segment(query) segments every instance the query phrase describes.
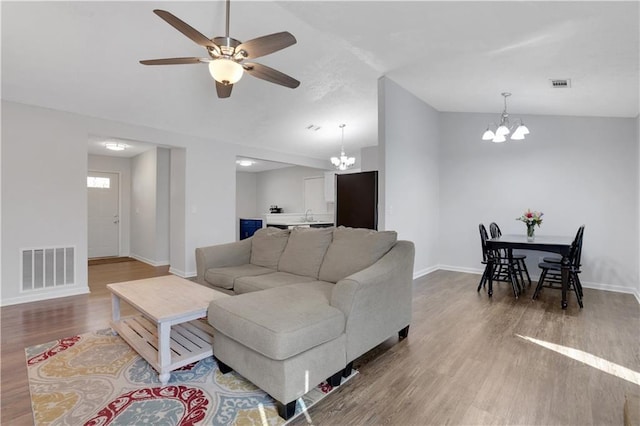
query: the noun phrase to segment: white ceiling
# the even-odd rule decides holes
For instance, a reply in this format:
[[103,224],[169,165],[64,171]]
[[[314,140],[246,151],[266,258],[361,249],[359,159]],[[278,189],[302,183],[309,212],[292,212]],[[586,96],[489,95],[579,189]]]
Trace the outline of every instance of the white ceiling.
[[[2,2],[2,98],[71,112],[324,159],[336,153],[340,144],[340,124],[345,122],[345,147],[348,153],[377,143],[377,79],[386,75],[440,111],[485,112],[499,114],[503,108],[500,92],[510,91],[509,112],[517,114],[635,117],[639,111],[639,2],[536,2],[332,1],[254,2],[234,0],[231,5],[231,36],[242,41],[285,30],[297,36],[298,44],[257,60],[301,80],[301,87],[293,90],[247,76],[235,85],[230,99],[218,99],[206,65],[144,66],[137,62],[142,59],[206,55],[202,49],[151,12],[154,8],[166,9],[209,37],[224,35],[224,1],[195,2]],[[571,78],[571,89],[550,89],[549,78]],[[317,131],[305,129],[311,124],[322,127]]]

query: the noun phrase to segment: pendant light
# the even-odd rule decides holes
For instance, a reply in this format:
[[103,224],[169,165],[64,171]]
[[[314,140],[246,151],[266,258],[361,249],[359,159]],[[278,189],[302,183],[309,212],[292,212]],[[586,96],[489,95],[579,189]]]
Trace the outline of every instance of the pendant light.
[[[507,112],[507,97],[511,96],[511,93],[507,92],[500,93],[504,98],[504,109],[501,115],[499,126],[494,123],[488,125],[482,137],[482,140],[491,140],[495,143],[505,142],[507,135],[511,134],[510,140],[521,140],[525,139],[525,135],[530,134],[529,130],[521,119],[514,120],[514,124],[510,124],[509,115]],[[492,126],[496,128],[495,132],[491,130]],[[519,121],[519,124],[516,126]]]
[[346,170],[352,167],[355,163],[355,157],[347,157],[344,150],[344,128],[347,124],[342,124],[338,127],[340,127],[342,131],[342,135],[341,150],[340,157],[331,157],[331,163],[339,170]]

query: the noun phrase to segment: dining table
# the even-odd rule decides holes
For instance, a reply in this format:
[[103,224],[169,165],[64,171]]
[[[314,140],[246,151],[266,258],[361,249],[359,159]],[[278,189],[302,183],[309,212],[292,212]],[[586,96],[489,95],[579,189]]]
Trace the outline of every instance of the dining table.
[[[532,238],[525,235],[515,234],[507,234],[497,237],[486,240],[487,248],[490,252],[496,250],[505,249],[510,258],[514,249],[540,251],[554,253],[558,254],[562,256],[561,265],[562,296],[561,303],[562,309],[567,309],[567,292],[569,283],[570,260],[569,256],[574,237],[570,236],[555,236],[537,235]],[[493,293],[493,278],[494,264],[490,255],[487,262],[488,272],[488,295],[491,297]]]

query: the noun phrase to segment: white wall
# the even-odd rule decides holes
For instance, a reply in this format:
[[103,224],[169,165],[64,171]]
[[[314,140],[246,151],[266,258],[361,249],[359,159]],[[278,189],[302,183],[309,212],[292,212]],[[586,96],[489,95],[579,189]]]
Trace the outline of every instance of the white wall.
[[[638,158],[638,166],[639,174],[638,191],[636,207],[638,209],[639,217],[638,216],[639,227],[640,229],[640,114],[636,118],[636,145],[638,148],[639,157]],[[640,304],[640,271],[639,271],[636,284],[635,296]],[[640,234],[638,240],[638,255],[640,256]],[[640,266],[640,258],[639,256],[638,263]]]
[[169,214],[170,210],[170,150],[165,148],[156,148],[157,153],[156,158],[157,163],[156,176],[156,236],[155,259],[158,264],[169,265],[169,257],[170,251],[169,247],[170,241],[170,218]]
[[375,171],[379,170],[379,157],[378,153],[379,151],[378,146],[369,146],[361,149],[361,153],[360,157],[361,159],[361,171],[364,172],[371,171]]
[[[70,115],[40,109],[36,111],[22,105],[2,103],[2,109],[2,235],[2,305],[46,298],[56,295],[68,295],[87,293],[87,198],[86,179],[88,158],[87,149],[88,133],[73,125]],[[20,293],[20,249],[41,247],[75,247],[75,284],[63,288],[42,290],[36,292]]]
[[131,179],[131,162],[130,158],[117,157],[98,155],[88,155],[88,171],[111,172],[118,173],[120,186],[119,191],[119,221],[119,256],[129,256],[130,252],[130,219]]
[[158,265],[155,250],[156,245],[157,183],[157,149],[151,149],[131,159],[132,171],[132,195],[131,199],[132,209],[131,240],[131,256],[135,258],[156,266]]
[[311,177],[324,177],[324,170],[307,167],[296,166],[257,173],[257,214],[262,215],[268,213],[270,205],[276,205],[283,208],[283,213],[304,213],[304,178]]
[[257,173],[243,172],[236,172],[236,239],[239,239],[239,218],[258,218],[259,216],[257,208]]
[[[598,118],[594,117],[522,116],[531,131],[524,141],[510,141],[500,144],[480,140],[481,134],[489,122],[495,121],[497,114],[441,113],[440,178],[441,185],[440,210],[440,262],[445,268],[480,271],[482,266],[478,228],[479,223],[497,222],[504,233],[525,233],[524,223],[514,220],[528,207],[545,213],[543,227],[535,229],[538,235],[573,235],[581,224],[586,224],[583,247],[583,285],[627,292],[638,287],[638,144],[635,119]],[[541,252],[527,252],[528,267],[533,276],[539,276],[537,265]]]
[[[87,280],[87,212],[86,175],[88,167],[87,139],[90,134],[99,134],[163,145],[187,148],[184,152],[184,204],[175,208],[183,210],[182,223],[174,227],[173,222],[181,218],[178,213],[170,217],[172,232],[178,233],[177,247],[182,243],[183,251],[172,250],[171,271],[183,271],[185,276],[195,275],[195,247],[233,241],[235,236],[235,159],[239,148],[234,145],[138,126],[10,102],[2,101],[2,282],[2,305],[64,296],[88,291]],[[20,265],[18,256],[20,248],[62,246],[76,246],[76,286],[65,290],[47,290],[37,294],[21,295],[19,288]],[[244,156],[252,151],[244,148]],[[270,158],[279,159],[274,153]]]
[[434,269],[438,263],[439,197],[439,113],[434,109],[389,79],[382,78],[378,89],[383,92],[379,98],[381,114],[379,117],[384,121],[379,143],[384,153],[380,163],[384,163],[383,170],[384,188],[384,225],[384,229],[398,231],[398,239],[407,239],[414,242],[416,249],[414,275],[422,275]]
[[187,263],[185,226],[186,210],[185,192],[186,184],[186,150],[183,148],[172,148],[170,156],[169,225],[169,251],[170,267],[169,271],[174,274],[184,277],[189,275],[184,268]]
[[238,218],[253,218],[259,215],[257,207],[257,173],[243,172],[236,172],[236,213]]

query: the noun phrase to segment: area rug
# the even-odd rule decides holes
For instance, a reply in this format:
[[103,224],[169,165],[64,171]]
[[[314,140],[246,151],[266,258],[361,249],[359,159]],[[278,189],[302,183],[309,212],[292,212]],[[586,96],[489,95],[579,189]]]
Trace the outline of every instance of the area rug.
[[[274,399],[234,372],[222,375],[213,356],[172,372],[168,385],[160,385],[157,372],[126,343],[109,329],[63,339],[25,349],[34,423],[38,425],[227,425],[282,425],[286,422],[277,415]],[[335,390],[325,381],[298,400],[296,416],[309,414],[305,411]],[[354,374],[343,380],[342,385],[357,373],[354,369]]]

